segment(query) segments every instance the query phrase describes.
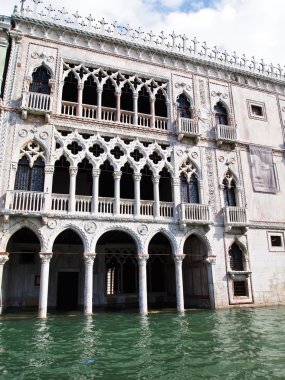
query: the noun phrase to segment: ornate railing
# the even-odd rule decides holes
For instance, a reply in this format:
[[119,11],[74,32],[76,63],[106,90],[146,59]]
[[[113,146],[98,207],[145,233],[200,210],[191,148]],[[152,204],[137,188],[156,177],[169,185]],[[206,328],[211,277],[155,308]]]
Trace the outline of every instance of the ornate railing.
[[113,214],[114,204],[114,198],[106,198],[100,197],[98,201],[98,212],[100,213],[109,214]]
[[132,111],[128,111],[122,110],[121,111],[120,119],[121,123],[128,124],[133,124],[133,117],[134,113]]
[[140,209],[140,215],[143,216],[153,216],[154,214],[154,201],[151,201],[141,200]]
[[76,196],[75,207],[76,212],[90,213],[91,212],[92,198],[91,196]]
[[181,219],[182,223],[204,224],[208,224],[211,222],[210,217],[210,206],[201,204],[194,204],[182,203],[181,206]]
[[115,121],[116,109],[112,108],[102,107],[101,114],[101,119],[107,121]]
[[68,211],[69,203],[69,195],[64,194],[52,194],[51,201],[51,209],[52,211],[61,212],[66,212]]
[[44,198],[45,194],[42,192],[27,191],[17,190],[7,191],[6,200],[6,209],[13,211],[32,212],[39,212],[43,211],[44,203]]
[[178,133],[181,134],[188,136],[194,136],[192,137],[198,136],[200,135],[200,131],[199,124],[198,120],[191,119],[187,118],[179,117],[178,122]]
[[23,93],[23,99],[22,106],[24,109],[33,110],[39,112],[49,112],[51,108],[51,96],[47,94],[38,93],[34,92]]
[[138,113],[138,124],[139,126],[150,127],[151,125],[151,115],[146,114]]
[[91,105],[87,105],[83,104],[82,107],[82,117],[87,118],[96,119],[97,117],[97,106]]
[[167,130],[168,123],[168,119],[164,117],[156,116],[155,117],[155,128],[165,130]]
[[173,216],[173,203],[171,202],[160,202],[160,215],[161,217],[172,218]]
[[216,138],[217,140],[221,140],[227,142],[236,142],[237,140],[237,131],[235,127],[234,126],[230,126],[219,124],[217,124],[216,127]]
[[247,223],[247,216],[246,209],[245,207],[227,206],[223,208],[224,214],[224,220],[225,224],[231,225],[234,226],[245,226]]
[[134,200],[130,200],[122,199],[120,201],[120,214],[123,215],[133,215],[134,213]]
[[63,114],[71,116],[75,116],[76,114],[77,103],[70,102],[64,101],[62,101],[61,112]]

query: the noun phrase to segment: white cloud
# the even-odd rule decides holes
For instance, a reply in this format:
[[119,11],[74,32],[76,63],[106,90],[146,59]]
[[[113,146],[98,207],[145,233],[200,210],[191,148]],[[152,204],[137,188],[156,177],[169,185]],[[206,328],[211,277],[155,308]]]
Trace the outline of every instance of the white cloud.
[[[85,0],[80,3],[67,0],[44,0],[45,4],[52,2],[55,7],[64,7],[73,13],[80,8],[80,14],[87,16],[90,12],[96,19],[104,17],[110,21],[116,20],[122,23],[128,23],[136,29],[139,25],[146,30],[150,30],[170,32],[185,33],[191,40],[195,35],[201,42],[206,41],[212,47],[216,45],[220,48],[224,48],[229,52],[236,51],[240,56],[244,53],[250,57],[254,56],[258,59],[262,57],[268,62],[279,63],[285,62],[285,53],[282,42],[285,31],[284,15],[285,11],[285,0],[274,0],[270,2],[266,0],[215,0],[210,8],[201,7],[201,0],[179,0],[115,0],[101,1]],[[10,14],[13,9],[14,0],[1,1],[0,14]],[[179,12],[179,6],[191,1],[196,11]],[[168,8],[152,7],[157,4]],[[26,5],[33,2],[27,0]]]

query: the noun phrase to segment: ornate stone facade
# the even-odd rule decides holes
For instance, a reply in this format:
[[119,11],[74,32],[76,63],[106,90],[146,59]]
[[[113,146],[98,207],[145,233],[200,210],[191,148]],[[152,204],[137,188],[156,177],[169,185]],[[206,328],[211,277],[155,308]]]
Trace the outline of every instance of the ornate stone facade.
[[[1,238],[0,273],[0,308],[38,306],[40,317],[45,317],[48,308],[82,307],[86,314],[92,313],[92,306],[138,305],[141,313],[147,313],[149,308],[176,304],[179,312],[190,306],[220,308],[239,304],[262,305],[283,303],[285,299],[284,195],[285,191],[284,162],[284,142],[285,82],[283,68],[232,56],[173,33],[168,41],[162,31],[159,36],[89,18],[85,19],[76,14],[67,22],[65,16],[50,7],[39,13],[39,2],[34,0],[34,9],[15,10],[11,18],[4,18],[8,27],[0,29],[1,35],[11,37],[11,47],[7,52],[7,64],[1,72],[6,73],[0,106],[1,134],[0,170],[1,180]],[[277,191],[273,193],[253,190],[250,148],[253,144],[264,149],[273,159],[262,162],[262,154],[255,159],[255,181],[262,190],[262,181],[275,181]],[[73,295],[68,302],[64,289],[69,286]]]

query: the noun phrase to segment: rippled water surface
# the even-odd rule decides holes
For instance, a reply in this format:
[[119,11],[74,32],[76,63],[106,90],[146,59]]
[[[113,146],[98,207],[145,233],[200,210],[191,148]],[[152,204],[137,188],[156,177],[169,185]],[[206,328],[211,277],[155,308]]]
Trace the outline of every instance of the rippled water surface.
[[32,316],[16,315],[4,315],[0,320],[0,379],[56,379],[60,380],[73,379],[186,379],[285,379],[285,307],[241,309],[220,311],[192,311],[180,316],[173,312],[154,313],[146,317],[141,317],[135,313],[98,313],[91,317],[76,315],[54,315],[43,321]]

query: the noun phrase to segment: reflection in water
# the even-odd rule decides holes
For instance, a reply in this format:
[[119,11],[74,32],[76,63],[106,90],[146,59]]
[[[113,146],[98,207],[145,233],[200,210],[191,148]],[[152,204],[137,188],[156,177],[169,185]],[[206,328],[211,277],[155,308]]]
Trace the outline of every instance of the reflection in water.
[[193,311],[182,315],[164,312],[141,317],[135,313],[99,313],[94,316],[85,317],[81,316],[57,315],[42,321],[28,317],[6,316],[0,318],[0,380],[22,379],[75,380],[99,378],[108,379],[222,379],[285,378],[285,332],[283,326],[285,315],[285,307],[260,308],[236,309],[220,311]]

